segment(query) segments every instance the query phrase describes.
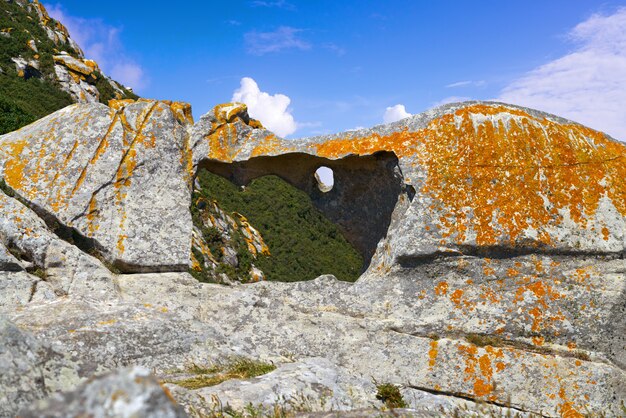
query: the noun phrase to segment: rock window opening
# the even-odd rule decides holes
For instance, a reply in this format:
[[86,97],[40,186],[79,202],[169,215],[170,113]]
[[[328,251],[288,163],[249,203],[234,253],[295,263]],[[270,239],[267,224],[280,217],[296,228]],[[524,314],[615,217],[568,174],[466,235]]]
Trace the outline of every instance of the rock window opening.
[[320,191],[326,193],[332,190],[334,186],[334,174],[332,169],[325,166],[321,166],[316,170],[315,174],[315,178],[317,182]]

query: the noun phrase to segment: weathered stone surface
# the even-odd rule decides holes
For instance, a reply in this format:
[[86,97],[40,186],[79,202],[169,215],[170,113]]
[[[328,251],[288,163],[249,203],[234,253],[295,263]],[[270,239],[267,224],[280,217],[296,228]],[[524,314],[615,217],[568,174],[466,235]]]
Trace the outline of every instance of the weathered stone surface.
[[[117,297],[117,292],[113,283],[113,275],[99,260],[83,252],[75,246],[61,239],[47,228],[45,223],[30,209],[15,199],[0,192],[0,239],[5,245],[13,248],[22,257],[21,264],[44,274],[48,289],[42,288],[38,298],[49,299],[49,289],[54,289],[57,295],[65,295],[70,294],[96,300],[104,300]],[[13,283],[20,282],[21,296],[17,298],[20,303],[27,302],[34,297],[40,285],[38,279],[28,275],[9,275]],[[30,297],[26,298],[26,289],[30,283],[31,288]]]
[[123,417],[174,418],[187,416],[181,407],[177,405],[169,395],[149,373],[146,369],[137,367],[123,370],[95,378],[83,384],[74,391],[57,394],[48,399],[40,401],[33,406],[20,411],[19,416],[24,418],[55,417],[76,417],[80,416],[103,417]]
[[[439,314],[427,308],[435,296],[426,295],[421,305],[415,286],[421,284],[435,287],[439,284],[417,270],[403,276],[390,276],[388,286],[379,280],[364,280],[352,285],[327,276],[310,282],[294,283],[263,283],[232,287],[196,283],[186,274],[153,274],[124,276],[117,280],[125,302],[100,306],[81,305],[69,300],[61,304],[34,306],[14,317],[17,323],[36,332],[41,339],[58,341],[58,350],[70,352],[82,360],[80,376],[129,364],[141,364],[161,374],[187,364],[206,364],[233,356],[245,356],[274,362],[279,366],[315,356],[324,358],[339,374],[355,381],[388,382],[439,396],[476,400],[550,416],[560,416],[568,411],[621,413],[621,402],[626,400],[626,375],[602,344],[593,347],[593,339],[613,338],[617,352],[624,330],[616,329],[614,338],[604,333],[601,320],[596,323],[599,329],[577,337],[581,349],[560,345],[559,340],[568,341],[569,337],[556,337],[554,343],[535,344],[514,325],[505,333],[492,332],[489,339],[477,337],[487,322],[477,308],[476,317],[470,312],[447,323],[436,319]],[[230,382],[224,396],[241,396],[242,402],[259,400],[255,395],[246,395],[248,382]],[[372,406],[347,397],[335,391],[337,402],[357,408]],[[488,309],[485,303],[484,312],[513,320],[517,314],[498,307]],[[463,273],[444,260],[439,265],[440,271],[449,270],[448,280]],[[575,330],[584,327],[586,319],[568,315],[569,326]],[[190,393],[181,390],[181,403],[201,403],[210,396],[194,400]],[[532,325],[534,316],[517,320]],[[318,383],[323,384],[326,375],[321,374]],[[198,392],[215,393],[213,388]],[[531,294],[522,296],[533,301]]]
[[113,109],[100,104],[71,106],[18,131],[0,137],[2,173],[7,184],[46,216],[57,219],[64,225],[93,240],[93,244],[107,260],[123,270],[187,270],[191,242],[190,191],[190,155],[187,148],[185,106],[176,103],[149,101],[140,101],[135,103],[121,102],[113,104]]
[[98,103],[100,94],[96,87],[90,84],[82,77],[73,73],[66,67],[55,63],[54,69],[57,80],[62,90],[70,94],[75,101],[81,103]]
[[215,386],[203,388],[191,392],[172,384],[167,385],[174,397],[189,410],[207,414],[220,403],[222,408],[230,408],[243,411],[246,406],[251,405],[260,410],[271,411],[276,405],[288,410],[322,411],[327,410],[347,410],[380,403],[375,399],[376,390],[371,381],[354,377],[339,369],[329,359],[319,358],[309,358],[297,363],[289,363],[266,375],[246,380],[230,380]]
[[0,374],[0,417],[13,416],[22,407],[29,405],[32,401],[46,396],[48,392],[45,386],[43,372],[41,368],[43,362],[40,356],[41,346],[33,337],[20,331],[15,325],[0,316],[0,370],[3,370]]
[[[219,106],[200,120],[193,130],[194,162],[197,166],[203,161],[240,162],[288,154],[304,154],[324,158],[317,164],[335,168],[336,162],[353,155],[366,156],[384,151],[396,154],[405,185],[404,193],[411,202],[395,215],[386,239],[379,248],[378,262],[387,265],[441,253],[470,253],[483,251],[623,253],[625,237],[624,146],[601,133],[546,113],[499,103],[467,102],[443,106],[392,124],[334,135],[296,140],[283,140],[247,121],[246,107],[236,104]],[[297,186],[303,170],[280,173]],[[281,168],[267,164],[248,176],[269,174]]]
[[14,255],[10,253],[6,246],[0,243],[0,271],[19,271],[24,269],[24,266],[16,259]]

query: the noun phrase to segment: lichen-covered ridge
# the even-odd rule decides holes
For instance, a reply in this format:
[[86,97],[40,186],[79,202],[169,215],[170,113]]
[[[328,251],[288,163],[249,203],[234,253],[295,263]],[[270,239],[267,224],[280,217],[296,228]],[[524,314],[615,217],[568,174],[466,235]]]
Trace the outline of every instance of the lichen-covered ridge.
[[[43,345],[54,340],[54,350],[72,355],[70,360],[42,354],[37,366],[54,378],[39,392],[11,394],[12,403],[0,403],[0,411],[18,412],[4,404],[25,406],[35,393],[74,389],[82,379],[124,366],[147,366],[189,412],[207,413],[216,397],[240,410],[250,403],[269,411],[280,398],[293,410],[304,395],[311,410],[324,411],[383,407],[376,397],[377,382],[395,386],[412,412],[449,416],[482,403],[489,413],[573,417],[623,414],[626,401],[626,269],[624,258],[626,207],[624,145],[599,132],[544,113],[500,103],[471,102],[444,106],[395,123],[355,132],[289,141],[279,138],[249,117],[244,104],[219,105],[193,125],[189,106],[159,100],[72,106],[0,139],[0,173],[5,182],[0,201],[0,311]],[[353,241],[372,253],[368,270],[353,285],[327,276],[300,283],[259,282],[232,286],[198,282],[186,270],[211,274],[213,250],[206,245],[214,234],[243,233],[238,247],[264,253],[264,240],[254,225],[208,201],[193,203],[211,206],[192,224],[190,205],[195,174],[207,168],[241,186],[272,173],[302,190]],[[273,372],[244,381],[230,380],[211,386],[185,388],[170,377],[207,369],[243,357],[277,366]],[[95,241],[97,259],[62,239],[66,228]],[[321,191],[314,174],[321,164],[335,170],[335,186]],[[0,385],[31,382],[11,368],[0,376]],[[0,333],[15,335],[12,326],[0,326]],[[108,262],[127,274],[112,273]]]
[[289,153],[304,153],[335,160],[351,155],[370,155],[383,151],[393,152],[398,156],[405,182],[417,190],[416,196],[397,229],[403,234],[390,234],[389,241],[393,259],[420,256],[438,252],[461,251],[468,248],[502,247],[519,251],[586,252],[619,253],[624,251],[624,225],[626,186],[623,181],[626,168],[624,158],[625,146],[601,133],[578,124],[543,113],[500,103],[471,102],[444,106],[391,125],[342,134],[293,141],[283,140],[238,121],[222,125],[196,147],[195,161],[204,158],[228,162]]

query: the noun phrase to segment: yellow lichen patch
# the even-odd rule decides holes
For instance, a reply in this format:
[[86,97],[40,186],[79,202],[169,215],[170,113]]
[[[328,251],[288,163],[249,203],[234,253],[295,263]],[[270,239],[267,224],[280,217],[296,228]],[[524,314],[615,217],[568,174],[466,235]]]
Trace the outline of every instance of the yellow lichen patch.
[[265,129],[261,122],[255,119],[253,119],[251,118],[249,123],[249,127],[250,126],[255,129]]
[[609,229],[605,226],[601,230],[603,238],[605,241],[609,239],[610,235],[610,233]]
[[86,216],[88,225],[88,234],[92,237],[98,228],[98,225],[95,223],[96,217],[98,213],[96,195],[92,193],[92,197],[90,199],[88,207],[88,212]]
[[94,71],[99,71],[99,67],[97,63],[95,61],[87,59],[83,60],[83,62],[86,65]]
[[276,136],[272,135],[268,135],[261,140],[254,148],[251,153],[251,157],[255,157],[259,156],[275,154],[279,152],[287,152],[291,150],[285,146],[285,142],[279,140]]
[[438,283],[435,288],[435,294],[438,296],[442,296],[447,294],[449,286],[447,282],[446,281],[442,281]]
[[128,235],[126,234],[119,234],[118,237],[117,244],[117,248],[119,252],[119,254],[123,254],[125,250],[125,241],[128,237]]
[[190,104],[183,102],[170,102],[169,105],[171,110],[175,116],[178,121],[182,124],[193,124],[194,122],[192,114],[192,109]]
[[559,411],[562,418],[585,418],[574,406],[572,402],[568,401],[566,395],[565,390],[563,386],[561,386],[559,392],[559,397],[563,401],[559,406]]
[[453,303],[454,303],[456,308],[459,309],[463,306],[461,304],[463,293],[465,292],[461,289],[457,289],[451,294],[450,298]]
[[24,176],[24,169],[26,165],[27,159],[21,155],[29,142],[26,140],[21,140],[8,144],[7,143],[8,151],[8,158],[5,167],[5,180],[8,185],[14,189],[20,190],[23,188]]
[[247,112],[247,106],[242,103],[225,103],[214,107],[214,112],[215,118],[218,124],[223,124],[232,123],[237,116]]
[[430,342],[429,359],[429,367],[431,368],[435,366],[438,353],[438,340],[434,340]]
[[556,321],[562,321],[566,318],[560,310],[553,314],[549,309],[552,308],[553,302],[563,298],[563,295],[554,290],[552,286],[541,281],[536,281],[532,283],[519,286],[515,295],[514,303],[519,303],[525,301],[525,296],[529,293],[535,296],[529,307],[526,308],[526,312],[532,319],[532,323],[531,328],[533,332],[539,332],[546,329]]
[[192,251],[191,253],[191,268],[196,271],[202,271],[202,268],[199,262],[196,258]]
[[83,62],[75,59],[69,56],[62,55],[60,56],[53,56],[54,62],[58,63],[66,67],[70,70],[70,75],[72,75],[72,72],[76,73],[80,75],[84,75],[89,76],[94,70],[93,68],[87,65]]
[[36,7],[39,13],[38,13],[40,17],[40,21],[45,27],[51,20],[44,6],[38,1],[35,1],[31,4],[35,7]]
[[135,100],[131,99],[125,99],[121,100],[115,99],[110,99],[108,103],[109,108],[110,108],[117,111],[124,108],[126,106],[130,104],[135,103]]

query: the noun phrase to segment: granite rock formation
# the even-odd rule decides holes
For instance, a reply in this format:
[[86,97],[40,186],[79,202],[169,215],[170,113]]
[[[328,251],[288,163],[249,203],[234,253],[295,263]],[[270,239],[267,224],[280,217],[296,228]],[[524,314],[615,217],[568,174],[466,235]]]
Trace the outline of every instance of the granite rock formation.
[[[3,327],[12,335],[23,334],[28,347],[45,346],[60,356],[41,381],[40,361],[22,353],[9,354],[7,382],[0,380],[0,399],[10,399],[2,413],[10,415],[57,390],[74,390],[80,381],[124,367],[141,365],[152,371],[190,415],[203,416],[229,406],[239,411],[249,403],[267,412],[276,407],[317,412],[333,410],[371,411],[384,407],[376,395],[377,383],[398,385],[412,416],[471,414],[572,417],[623,414],[626,400],[626,266],[624,262],[626,146],[599,132],[549,114],[500,103],[474,102],[446,105],[395,123],[348,133],[289,141],[277,137],[249,117],[243,104],[220,105],[193,125],[188,107],[165,102],[141,101],[70,107],[17,132],[0,137],[0,167],[6,186],[0,200],[3,217],[0,224],[2,281],[1,311],[9,318]],[[368,269],[354,285],[328,276],[297,283],[260,282],[230,286],[199,282],[185,271],[192,263],[193,228],[189,208],[193,175],[205,168],[243,186],[256,177],[274,173],[310,195],[316,207],[334,221],[368,261]],[[262,376],[229,380],[215,385],[191,389],[177,385],[174,377],[240,357],[273,363],[277,370]],[[334,170],[335,186],[329,191],[319,187],[314,171],[322,165]],[[9,391],[13,376],[34,390],[18,396]],[[124,384],[103,377],[107,391]],[[111,264],[127,275],[108,271]]]

